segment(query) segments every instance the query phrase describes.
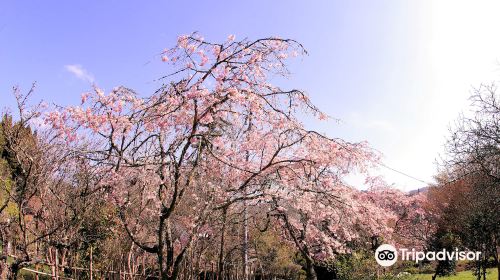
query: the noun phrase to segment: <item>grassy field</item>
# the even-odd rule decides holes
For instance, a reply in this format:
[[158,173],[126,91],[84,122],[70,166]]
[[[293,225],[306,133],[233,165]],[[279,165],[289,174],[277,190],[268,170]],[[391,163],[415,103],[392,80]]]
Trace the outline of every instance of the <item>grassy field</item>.
[[[445,277],[439,277],[436,279],[451,280],[472,280],[476,279],[472,272],[468,271],[463,271],[465,272],[460,272],[453,276]],[[432,274],[420,274],[418,275],[413,275],[410,277],[405,279],[412,280],[428,280],[432,279]],[[489,279],[496,280],[498,276],[497,275],[497,270],[495,269],[489,269],[487,273],[487,279]]]

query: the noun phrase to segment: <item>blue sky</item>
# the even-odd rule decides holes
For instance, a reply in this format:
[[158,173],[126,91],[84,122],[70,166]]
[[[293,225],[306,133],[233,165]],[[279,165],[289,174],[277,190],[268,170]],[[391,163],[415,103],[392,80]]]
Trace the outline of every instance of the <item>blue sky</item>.
[[[366,140],[385,155],[383,162],[389,166],[429,182],[436,171],[434,161],[442,149],[448,126],[467,105],[467,98],[472,87],[497,79],[500,53],[500,20],[496,14],[500,5],[492,1],[435,1],[429,0],[353,1],[166,1],[0,1],[0,108],[12,106],[11,88],[15,84],[27,89],[33,81],[37,81],[37,98],[63,105],[78,102],[82,92],[89,90],[92,81],[106,90],[122,84],[146,95],[159,86],[154,80],[168,71],[157,55],[165,48],[173,45],[178,35],[198,31],[208,40],[219,41],[234,33],[237,38],[276,36],[293,38],[301,42],[310,54],[290,64],[293,74],[285,83],[288,87],[304,89],[326,114],[343,120],[338,124],[334,122],[318,123],[307,121],[309,126],[333,137],[340,137],[353,141]],[[406,190],[420,187],[424,184],[381,167],[375,171],[385,176],[388,182]]]

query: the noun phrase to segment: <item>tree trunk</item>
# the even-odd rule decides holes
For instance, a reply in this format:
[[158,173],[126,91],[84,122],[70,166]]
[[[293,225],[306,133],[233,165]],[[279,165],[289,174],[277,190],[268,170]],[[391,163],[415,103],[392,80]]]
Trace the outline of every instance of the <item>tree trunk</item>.
[[172,239],[171,226],[169,220],[165,220],[164,225],[165,223],[164,232],[164,244],[166,248],[166,256],[162,256],[161,260],[165,262],[160,263],[160,267],[163,267],[163,270],[160,270],[162,280],[174,280],[178,277],[175,272],[174,257],[174,248]]
[[476,266],[477,275],[476,278],[478,279],[476,280],[481,280],[481,263],[479,260],[476,264],[477,268]]
[[93,280],[93,248],[91,244],[90,249],[90,280]]
[[497,267],[497,279],[500,280],[500,257],[499,259],[500,255],[500,246],[496,245],[495,255],[494,253],[494,255]]
[[314,262],[312,259],[308,258],[306,258],[306,279],[309,280],[317,280],[317,277],[316,272],[314,268]]
[[9,268],[6,260],[6,256],[4,259],[2,255],[2,257],[0,261],[0,279],[6,279],[8,278]]
[[500,262],[498,259],[497,261],[497,272],[498,276],[497,274],[497,279],[500,280]]
[[19,272],[20,268],[20,264],[18,261],[14,261],[9,267],[7,277],[7,279],[12,280],[17,280],[17,276]]
[[[243,219],[244,219],[243,224],[244,229],[243,252],[243,280],[249,280],[249,276],[248,257],[248,220],[247,205],[246,200],[244,200]],[[246,196],[246,192],[245,190],[245,194]]]
[[132,264],[133,260],[132,261],[133,257],[132,255],[133,253],[133,248],[134,244],[132,242],[129,250],[127,259],[128,271],[131,274],[129,275],[135,274],[135,270],[134,266],[136,265]]
[[219,255],[218,265],[217,269],[218,269],[217,273],[218,277],[219,280],[223,280],[224,278],[224,251],[225,235],[226,223],[227,209],[226,206],[223,210],[221,236],[220,246]]
[[10,270],[8,274],[8,278],[6,279],[13,280],[17,280],[17,278],[18,270]]

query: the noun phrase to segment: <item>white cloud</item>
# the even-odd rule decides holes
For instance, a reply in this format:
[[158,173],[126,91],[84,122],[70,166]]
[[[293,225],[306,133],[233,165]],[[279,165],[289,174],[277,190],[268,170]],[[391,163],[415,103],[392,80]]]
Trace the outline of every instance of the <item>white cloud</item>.
[[69,64],[71,65],[66,65],[64,66],[65,70],[71,73],[77,78],[81,80],[86,81],[92,83],[94,82],[94,76],[84,68],[83,67],[82,65],[76,64]]

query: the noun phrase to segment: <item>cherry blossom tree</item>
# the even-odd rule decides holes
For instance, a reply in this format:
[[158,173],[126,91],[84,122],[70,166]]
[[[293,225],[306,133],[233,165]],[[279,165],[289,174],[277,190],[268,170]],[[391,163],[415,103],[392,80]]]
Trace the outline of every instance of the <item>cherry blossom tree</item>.
[[366,180],[369,188],[363,195],[363,199],[376,205],[379,209],[378,211],[383,213],[382,216],[386,218],[386,226],[392,229],[392,233],[385,235],[386,240],[398,245],[408,248],[412,247],[415,248],[426,249],[427,243],[434,233],[436,229],[435,221],[436,217],[436,213],[430,208],[427,193],[407,193],[390,186],[380,177],[371,177]]
[[[59,108],[47,114],[46,121],[73,150],[92,165],[101,176],[96,188],[105,190],[109,200],[115,204],[125,230],[135,245],[145,251],[156,255],[161,279],[177,279],[187,251],[196,239],[211,229],[206,223],[214,213],[249,201],[272,204],[271,212],[288,214],[282,219],[291,236],[295,235],[297,224],[292,219],[294,211],[314,219],[315,230],[297,245],[308,257],[329,252],[305,252],[304,241],[320,239],[324,242],[333,242],[332,247],[338,249],[341,243],[352,238],[354,226],[363,224],[361,217],[367,214],[354,201],[353,189],[341,185],[341,178],[356,168],[363,169],[377,158],[365,143],[351,143],[338,139],[333,139],[307,129],[298,117],[306,113],[323,120],[328,117],[314,106],[304,92],[295,89],[285,90],[268,82],[272,75],[288,75],[286,59],[306,53],[302,46],[294,40],[273,37],[255,40],[244,39],[236,42],[232,35],[223,43],[210,43],[196,33],[188,36],[179,36],[177,45],[161,53],[161,60],[173,67],[173,73],[163,77],[164,85],[149,97],[142,97],[126,87],[117,87],[107,94],[96,86],[93,92],[82,95],[82,105]],[[349,205],[355,215],[347,217],[343,204]],[[330,219],[332,224],[319,225]],[[286,212],[280,207],[291,207]]]
[[376,204],[368,200],[362,192],[341,182],[337,182],[327,177],[326,180],[311,181],[315,183],[302,184],[296,192],[277,195],[273,197],[274,211],[272,215],[280,221],[286,233],[286,238],[290,239],[305,260],[305,267],[308,279],[316,279],[315,267],[321,263],[333,259],[339,255],[348,254],[359,248],[359,243],[363,247],[370,242],[373,236],[391,236],[392,228],[388,226],[390,220],[394,216],[389,212],[385,211]]

